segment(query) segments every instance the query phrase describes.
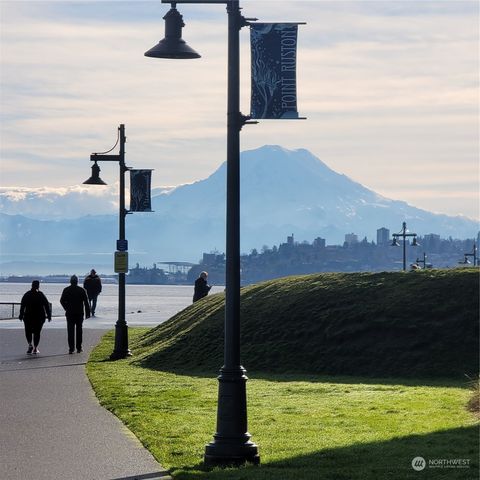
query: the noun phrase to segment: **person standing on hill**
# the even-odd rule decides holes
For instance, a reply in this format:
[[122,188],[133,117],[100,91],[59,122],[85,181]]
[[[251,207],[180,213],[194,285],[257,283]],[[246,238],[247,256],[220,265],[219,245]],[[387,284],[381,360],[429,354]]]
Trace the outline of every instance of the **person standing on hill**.
[[84,280],[83,286],[86,291],[88,296],[91,314],[93,316],[95,316],[96,307],[97,303],[97,296],[101,293],[102,289],[102,285],[100,277],[96,273],[96,272],[93,268],[90,273]]
[[70,285],[63,290],[61,297],[60,302],[65,311],[67,323],[67,329],[69,350],[69,354],[73,354],[75,346],[78,354],[82,352],[83,328],[84,313],[86,318],[90,318],[90,308],[87,293],[84,288],[78,286],[78,277],[74,274],[70,280]]
[[[25,334],[28,344],[27,354],[39,354],[38,346],[40,339],[40,334],[46,318],[51,322],[51,307],[45,295],[39,290],[40,282],[34,279],[30,290],[24,294],[21,301],[21,305],[19,319],[24,322]],[[33,346],[32,343],[32,336],[33,338]]]
[[208,295],[209,292],[212,287],[207,284],[208,273],[203,270],[195,281],[194,290],[193,303]]

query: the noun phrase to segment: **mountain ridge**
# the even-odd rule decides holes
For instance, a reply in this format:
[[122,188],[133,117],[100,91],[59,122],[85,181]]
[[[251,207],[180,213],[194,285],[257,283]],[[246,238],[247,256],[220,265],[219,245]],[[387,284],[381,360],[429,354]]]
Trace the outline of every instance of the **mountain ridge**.
[[[275,145],[241,152],[241,251],[247,253],[252,249],[280,243],[293,233],[297,239],[310,241],[319,236],[325,238],[328,244],[342,244],[345,234],[353,232],[362,238],[376,239],[376,230],[381,227],[389,228],[392,233],[400,230],[404,220],[410,229],[418,234],[437,233],[443,237],[472,238],[478,233],[478,223],[465,217],[436,214],[409,205],[405,202],[386,198],[344,175],[337,173],[306,149],[291,150]],[[225,236],[225,188],[226,166],[225,162],[205,179],[173,188],[155,188],[151,206],[155,213],[136,213],[126,218],[126,235],[129,240],[131,266],[136,262],[146,264],[168,259],[198,262],[202,253],[216,250],[224,252]],[[25,217],[0,214],[0,249],[4,262],[9,256],[32,255],[41,251],[47,254],[83,255],[87,258],[95,254],[113,252],[118,229],[118,217],[114,215],[91,215],[73,219],[38,220]]]

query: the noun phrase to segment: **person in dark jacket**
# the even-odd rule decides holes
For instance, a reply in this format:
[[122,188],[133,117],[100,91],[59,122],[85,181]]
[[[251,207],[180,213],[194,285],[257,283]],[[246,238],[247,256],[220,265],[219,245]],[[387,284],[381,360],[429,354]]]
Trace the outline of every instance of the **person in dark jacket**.
[[208,295],[211,288],[211,286],[207,284],[208,273],[204,271],[200,273],[200,275],[195,282],[194,290],[193,303]]
[[102,285],[100,277],[96,273],[96,272],[93,268],[90,273],[84,280],[83,286],[87,293],[89,301],[91,314],[93,316],[95,316],[95,312],[97,303],[97,299],[102,290]]
[[74,351],[75,346],[78,353],[82,353],[82,343],[83,329],[82,331],[84,316],[89,319],[90,315],[90,308],[87,293],[84,288],[78,286],[78,277],[74,274],[70,280],[70,285],[63,290],[60,300],[60,302],[65,311],[67,323],[67,328],[69,351],[71,355]]
[[[38,346],[39,344],[41,331],[47,317],[51,322],[51,307],[45,295],[39,289],[40,283],[37,279],[32,282],[31,290],[25,293],[22,298],[19,319],[24,322],[25,334],[28,345],[27,354],[39,354]],[[32,343],[32,336],[33,338],[33,346]]]

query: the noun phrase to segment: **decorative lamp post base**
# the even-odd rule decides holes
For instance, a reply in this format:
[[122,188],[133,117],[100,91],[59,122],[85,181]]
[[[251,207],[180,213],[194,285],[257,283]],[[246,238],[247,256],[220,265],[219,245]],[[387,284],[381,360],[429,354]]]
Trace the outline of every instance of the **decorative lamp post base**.
[[217,423],[217,431],[212,442],[207,445],[205,449],[204,461],[207,466],[237,466],[247,463],[260,464],[260,458],[257,445],[250,441],[251,436],[247,430],[246,389],[246,371],[241,367],[237,369],[228,369],[222,368],[218,377],[219,385]]
[[127,357],[132,356],[132,354],[131,350],[127,349],[126,351],[113,351],[109,358],[111,360],[116,360],[123,359]]
[[122,325],[115,325],[115,345],[114,350],[110,356],[110,360],[116,360],[125,358],[132,355],[131,351],[128,347],[128,327],[126,324]]
[[[209,467],[222,466],[233,466],[231,467],[241,466],[247,463],[251,463],[255,465],[260,465],[260,457],[258,453],[257,445],[251,442],[247,442],[243,451],[236,456],[230,454],[231,446],[226,446],[225,451],[221,452],[217,442],[211,442],[206,448],[206,452],[209,452],[209,449],[215,450],[210,454],[205,452],[204,459],[204,464]],[[225,453],[225,455],[221,455],[221,453]]]

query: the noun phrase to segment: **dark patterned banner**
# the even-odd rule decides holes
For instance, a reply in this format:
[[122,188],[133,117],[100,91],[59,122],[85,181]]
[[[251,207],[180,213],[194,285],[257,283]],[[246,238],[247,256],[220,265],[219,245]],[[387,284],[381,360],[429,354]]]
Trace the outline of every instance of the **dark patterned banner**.
[[151,212],[151,176],[152,170],[130,170],[130,212]]
[[255,119],[298,119],[297,104],[296,75],[296,53],[298,24],[286,23],[254,23],[250,25],[251,39],[251,62],[252,66],[251,99],[251,117]]

